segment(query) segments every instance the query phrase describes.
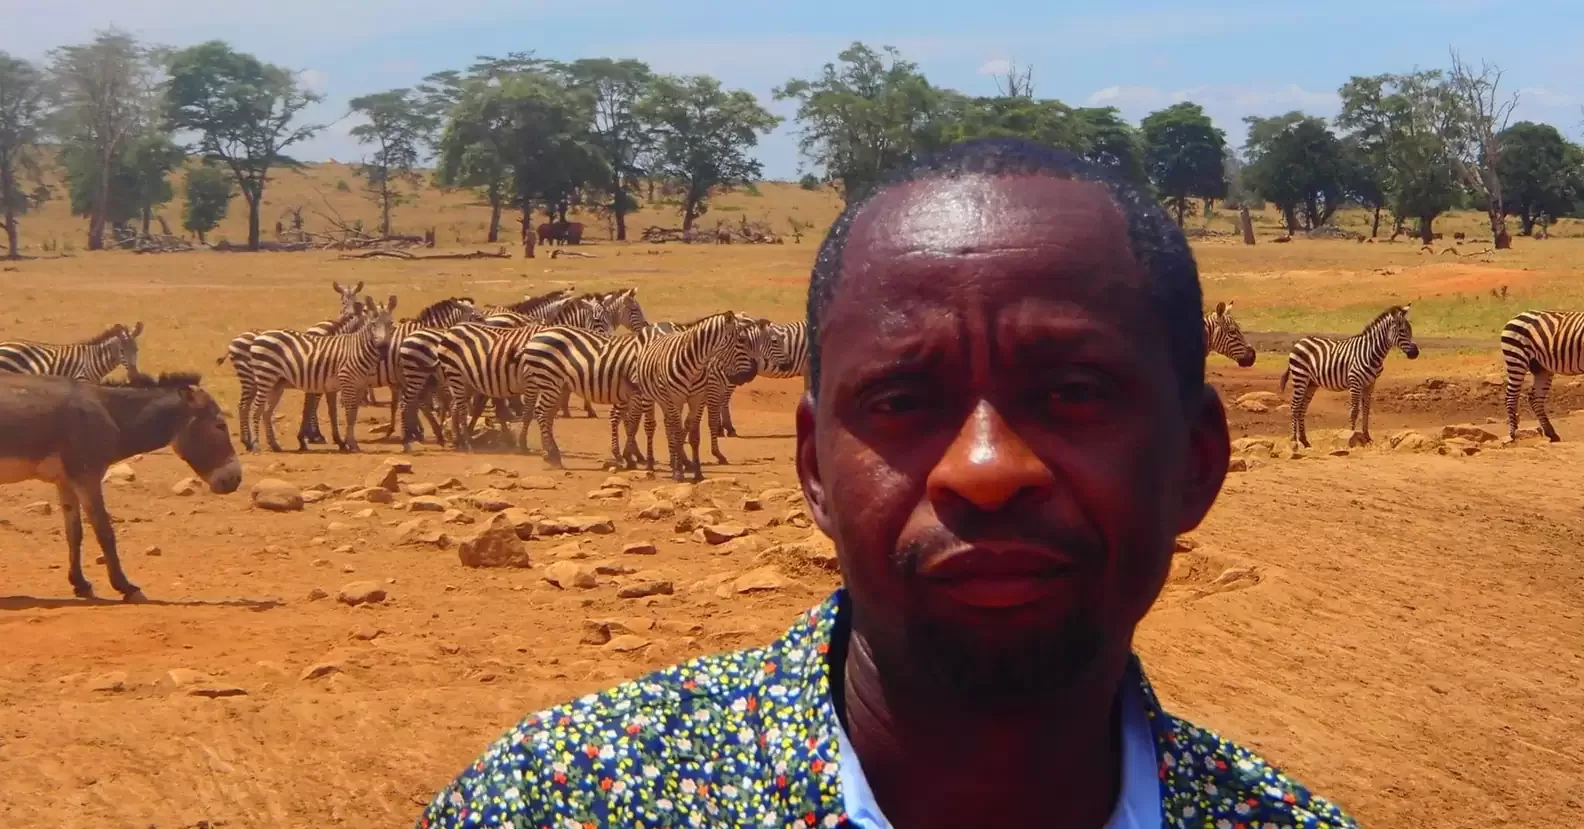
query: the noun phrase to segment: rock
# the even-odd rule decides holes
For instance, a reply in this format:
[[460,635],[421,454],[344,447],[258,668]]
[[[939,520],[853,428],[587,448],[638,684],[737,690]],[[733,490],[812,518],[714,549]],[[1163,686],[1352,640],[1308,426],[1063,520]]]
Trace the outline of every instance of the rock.
[[386,633],[383,629],[372,627],[367,628],[361,628],[353,632],[352,637],[359,641],[371,641]]
[[1387,444],[1392,450],[1407,452],[1436,452],[1442,447],[1442,440],[1424,434],[1415,430],[1409,429],[1396,432],[1388,437]]
[[676,508],[673,502],[666,500],[658,500],[653,503],[640,509],[637,517],[647,520],[663,520],[673,516]]
[[449,546],[451,539],[447,534],[433,527],[427,519],[413,519],[399,524],[396,529],[396,544],[404,546],[435,546],[443,549]]
[[558,487],[558,482],[549,477],[538,475],[529,475],[516,478],[516,489],[536,491],[553,490]]
[[374,581],[360,581],[347,584],[342,587],[338,595],[338,601],[349,606],[356,606],[364,604],[375,604],[382,603],[387,597],[386,590]]
[[180,496],[190,496],[195,495],[203,491],[207,488],[203,481],[194,477],[188,477],[179,481],[173,485],[171,490],[173,494]]
[[580,640],[580,644],[597,645],[603,645],[612,640],[612,632],[609,624],[588,619],[582,622],[584,631]]
[[363,519],[371,518],[375,515],[373,508],[364,508],[353,513],[353,517]]
[[679,519],[675,526],[675,531],[679,533],[686,533],[700,528],[707,524],[721,523],[725,521],[725,513],[720,509],[715,507],[691,508],[686,515]]
[[305,490],[302,494],[303,499],[305,504],[317,503],[328,498],[328,493],[317,490]]
[[805,561],[821,569],[831,572],[838,572],[840,568],[839,560],[833,541],[821,532],[815,531],[802,541],[796,543],[796,547]]
[[88,684],[88,690],[96,692],[120,692],[125,690],[128,677],[127,673],[123,671],[111,671],[97,676],[91,679]]
[[631,490],[631,481],[618,476],[609,476],[601,484],[601,488],[613,488],[627,490]]
[[452,524],[471,524],[476,521],[472,516],[457,509],[448,509],[443,513],[442,520],[443,523]]
[[184,668],[175,668],[167,671],[166,676],[172,685],[179,688],[193,685],[214,682],[213,677],[195,670]]
[[1229,459],[1228,472],[1246,472],[1250,467],[1248,459],[1239,457]]
[[458,478],[453,477],[445,480],[438,485],[438,489],[444,491],[451,491],[465,489],[466,485]]
[[669,581],[654,580],[635,583],[621,587],[617,593],[618,598],[625,599],[634,599],[657,595],[671,595],[673,591],[673,584]]
[[616,576],[629,575],[637,572],[632,568],[617,562],[602,562],[594,565],[594,569],[597,575]]
[[343,671],[340,665],[332,662],[324,662],[315,664],[304,669],[298,677],[302,681],[313,680]]
[[718,555],[739,555],[757,553],[771,546],[768,541],[757,535],[746,535],[729,540],[714,547],[712,551]]
[[622,550],[622,554],[633,555],[653,555],[657,554],[657,548],[653,543],[645,542],[634,542],[624,546]]
[[212,683],[191,688],[187,691],[188,695],[209,698],[217,698],[241,696],[247,695],[247,691],[243,687],[226,684],[216,684]]
[[438,497],[428,495],[414,496],[407,506],[408,510],[412,512],[444,512],[448,507],[446,502]]
[[130,483],[136,480],[136,471],[127,463],[118,463],[109,467],[101,480],[108,483]]
[[1497,435],[1481,427],[1467,424],[1443,426],[1440,437],[1444,440],[1451,438],[1457,438],[1469,440],[1478,443],[1482,443],[1499,440]]
[[1269,406],[1281,403],[1282,397],[1276,393],[1268,391],[1254,391],[1242,395],[1237,398],[1237,403],[1242,404],[1246,402],[1257,402]]
[[763,511],[763,504],[759,499],[750,497],[743,500],[740,506],[741,510],[747,512]]
[[660,499],[669,501],[680,507],[690,506],[693,502],[694,494],[694,485],[689,483],[676,484],[656,487],[651,490],[654,496]]
[[344,532],[353,529],[351,526],[340,522],[332,522],[325,528],[330,532]]
[[602,500],[619,499],[624,497],[628,494],[628,489],[606,487],[588,492],[586,497],[590,500]]
[[713,476],[702,481],[697,482],[692,485],[693,497],[709,500],[736,495],[741,491],[742,487],[735,476]]
[[1189,552],[1195,549],[1199,546],[1198,542],[1192,538],[1187,536],[1178,536],[1174,542],[1174,552],[1178,553],[1185,552]]
[[28,513],[47,516],[52,514],[53,510],[52,504],[44,501],[29,503],[24,509]]
[[807,529],[812,526],[812,522],[805,510],[801,507],[794,507],[788,511],[783,519],[783,523],[794,527]]
[[491,522],[503,522],[508,524],[519,538],[525,540],[531,539],[537,522],[534,516],[526,510],[518,507],[510,507],[498,513]]
[[1232,442],[1232,451],[1237,454],[1256,453],[1271,455],[1275,453],[1275,441],[1268,438],[1240,438]]
[[764,504],[780,503],[786,501],[794,495],[798,494],[797,490],[777,487],[767,489],[760,493],[757,500]]
[[527,548],[510,522],[501,515],[496,515],[472,537],[462,542],[459,548],[459,560],[466,567],[503,567],[526,568],[531,567],[531,560]]
[[252,487],[252,505],[257,508],[272,511],[297,511],[303,509],[304,503],[301,493],[295,486],[283,480],[272,478],[263,478]]
[[354,500],[362,500],[370,503],[383,504],[389,504],[394,502],[394,492],[383,488],[370,488],[359,491]]
[[1269,407],[1264,403],[1257,400],[1248,400],[1240,399],[1235,405],[1240,410],[1251,413],[1265,413],[1269,411]]
[[752,530],[740,523],[730,522],[726,523],[704,525],[700,528],[706,542],[713,545],[718,545],[750,534]]
[[490,512],[498,512],[514,505],[500,491],[493,489],[486,489],[463,497],[464,501],[483,511]]
[[162,555],[162,549],[156,545],[150,545],[145,550],[145,555],[152,557],[158,557]]
[[786,586],[789,581],[772,566],[765,566],[744,573],[731,582],[730,588],[733,593],[743,594],[777,590]]
[[648,640],[632,634],[626,634],[612,638],[603,646],[603,650],[626,653],[639,650],[646,647],[650,644]]
[[518,477],[516,473],[501,468],[489,463],[482,463],[470,469],[468,474],[477,476],[498,475],[504,476],[510,478]]
[[328,597],[329,594],[324,590],[320,588],[313,588],[307,595],[308,601],[314,601],[323,599]]
[[539,535],[546,536],[570,534],[609,534],[615,531],[613,520],[605,516],[578,515],[576,516],[565,516],[539,521],[536,530]]
[[433,483],[421,482],[419,483],[409,483],[404,485],[405,492],[411,496],[430,496],[439,491],[439,486]]
[[1437,451],[1442,455],[1459,455],[1470,456],[1476,454],[1480,451],[1480,444],[1467,438],[1454,437],[1443,440],[1443,444]]
[[550,565],[545,569],[544,579],[550,583],[563,589],[569,589],[574,587],[582,589],[589,589],[597,586],[597,580],[595,572],[587,566],[571,560],[563,560]]
[[411,462],[403,459],[392,457],[387,457],[381,462],[386,466],[392,469],[399,474],[410,474],[414,471]]
[[384,466],[367,475],[363,483],[364,487],[371,489],[382,489],[392,493],[400,492],[401,488],[398,473],[394,467]]
[[573,540],[556,546],[548,550],[547,554],[553,558],[585,559],[589,557],[589,553],[583,550],[580,541]]

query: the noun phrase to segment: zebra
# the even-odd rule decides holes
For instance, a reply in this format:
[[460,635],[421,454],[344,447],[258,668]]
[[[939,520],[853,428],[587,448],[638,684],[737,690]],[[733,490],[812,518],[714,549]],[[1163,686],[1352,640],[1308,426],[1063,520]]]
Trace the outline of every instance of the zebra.
[[116,323],[88,340],[69,344],[54,344],[24,340],[0,342],[0,372],[61,376],[97,383],[101,382],[118,366],[124,367],[129,378],[138,373],[138,338],[143,330],[143,323],[137,322],[132,328]]
[[[748,322],[729,310],[697,320],[674,333],[657,337],[639,355],[632,374],[640,406],[659,406],[664,417],[673,479],[684,480],[684,470],[691,465],[695,481],[702,480],[702,466],[698,460],[699,424],[704,393],[712,363],[723,358],[734,347],[742,348]],[[684,436],[692,446],[694,459],[690,464],[684,446]],[[653,471],[656,459],[651,448],[648,460],[649,470]],[[684,405],[687,409],[686,423],[683,419]]]
[[[348,417],[346,438],[342,439],[336,417],[335,400],[329,401],[332,437],[343,451],[360,451],[355,437],[356,413],[367,384],[376,372],[389,342],[392,325],[391,315],[398,299],[393,295],[382,307],[371,296],[365,301],[368,320],[357,333],[312,337],[289,331],[266,331],[255,337],[250,352],[257,393],[249,412],[250,417],[262,419],[267,441],[272,451],[282,451],[274,434],[273,414],[283,392],[289,386],[308,393],[335,394]],[[299,438],[299,451],[307,451],[306,443]]]
[[1553,443],[1561,440],[1548,417],[1545,403],[1555,374],[1574,375],[1584,373],[1584,313],[1531,310],[1519,314],[1504,325],[1501,336],[1501,349],[1506,367],[1505,406],[1510,441],[1517,440],[1518,398],[1526,374],[1531,373],[1535,376],[1528,395],[1530,407],[1538,420],[1541,432]]
[[[769,378],[784,379],[804,377],[807,372],[807,325],[804,320],[792,323],[767,323],[759,347],[759,367],[757,375]],[[730,400],[735,387],[728,384],[719,402],[720,426],[726,436],[737,437],[737,432],[731,420]],[[712,419],[715,410],[711,408]]]
[[[443,331],[459,323],[483,319],[471,297],[452,297],[435,302],[422,309],[415,317],[394,322],[389,340],[391,347],[387,348],[369,385],[369,390],[387,387],[391,389],[390,412],[390,425],[386,432],[394,432],[398,424],[398,410],[402,395],[403,378],[398,345],[408,336],[420,330]],[[308,396],[317,399],[317,393]],[[435,423],[430,414],[431,426]]]
[[[464,323],[451,327],[439,340],[434,368],[438,370],[450,403],[454,446],[459,449],[470,450],[472,426],[478,417],[472,413],[474,397],[494,399],[497,417],[503,426],[508,418],[505,402],[528,392],[517,366],[519,352],[525,343],[544,326],[530,324],[511,328],[486,323]],[[550,324],[584,327],[607,336],[613,327],[603,304],[589,297],[575,297],[557,307]],[[535,401],[529,400],[524,410],[519,447],[526,452],[528,427]],[[427,382],[426,375],[409,378],[404,393],[415,390],[421,393]],[[411,366],[414,371],[422,371],[424,367],[415,360]],[[404,416],[410,422],[414,416],[410,413]],[[422,356],[414,349],[414,356]]]
[[1246,368],[1252,366],[1256,359],[1255,351],[1245,338],[1239,325],[1230,313],[1233,302],[1218,303],[1214,311],[1205,315],[1203,319],[1207,353],[1218,353],[1232,360],[1240,367]]
[[[250,365],[250,348],[255,336],[264,329],[250,329],[239,334],[229,342],[226,353],[214,362],[217,366],[229,360],[238,378],[240,387],[239,416],[243,418],[241,427],[242,439],[246,448],[253,449],[251,429],[244,416],[255,392]],[[364,286],[363,280],[350,288],[343,287],[338,281],[333,281],[332,286],[338,296],[340,308],[337,316],[305,329],[302,333],[312,336],[325,336],[337,333],[352,333],[366,321],[358,297]],[[322,444],[326,442],[318,424],[318,394],[305,398],[304,411],[300,422],[298,438],[312,444]]]
[[1293,385],[1291,404],[1292,439],[1308,448],[1305,424],[1305,412],[1315,392],[1320,388],[1336,391],[1347,390],[1350,396],[1350,428],[1356,431],[1362,414],[1362,440],[1370,443],[1369,416],[1373,387],[1383,370],[1386,357],[1394,345],[1409,359],[1416,359],[1419,353],[1408,317],[1410,305],[1388,307],[1366,326],[1361,333],[1345,339],[1317,336],[1303,337],[1294,344],[1288,358],[1288,368],[1281,374],[1279,390],[1285,390],[1290,375]]

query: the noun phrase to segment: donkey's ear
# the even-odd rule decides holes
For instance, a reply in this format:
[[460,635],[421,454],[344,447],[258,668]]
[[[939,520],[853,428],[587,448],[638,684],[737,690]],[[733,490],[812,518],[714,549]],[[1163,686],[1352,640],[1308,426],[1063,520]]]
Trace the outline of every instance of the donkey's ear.
[[353,295],[362,291],[364,287],[364,283],[361,279],[357,284],[352,290]]
[[196,408],[201,405],[197,393],[196,387],[189,385],[183,385],[178,387],[178,394],[183,403],[190,407]]
[[332,285],[334,290],[340,295],[344,295],[346,293],[338,281],[333,281]]
[[143,332],[143,323],[139,320],[134,326],[130,333],[131,337],[135,339]]

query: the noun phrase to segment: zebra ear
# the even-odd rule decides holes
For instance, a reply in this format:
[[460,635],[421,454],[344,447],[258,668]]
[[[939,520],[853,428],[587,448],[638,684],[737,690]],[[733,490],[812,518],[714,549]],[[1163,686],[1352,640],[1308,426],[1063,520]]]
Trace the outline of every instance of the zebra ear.
[[1409,311],[1411,307],[1411,303],[1405,304],[1400,308],[1405,315]]
[[364,283],[361,279],[357,284],[352,290],[352,294],[356,294],[362,291],[364,287]]
[[397,305],[397,295],[390,295],[386,304],[386,311],[394,311]]
[[340,295],[344,295],[346,293],[338,281],[333,281],[332,285],[334,290]]
[[1228,308],[1228,304],[1224,302],[1219,302],[1215,309],[1217,316],[1224,316],[1224,315]]
[[135,323],[134,327],[130,333],[131,337],[135,339],[143,332],[143,323],[139,322]]

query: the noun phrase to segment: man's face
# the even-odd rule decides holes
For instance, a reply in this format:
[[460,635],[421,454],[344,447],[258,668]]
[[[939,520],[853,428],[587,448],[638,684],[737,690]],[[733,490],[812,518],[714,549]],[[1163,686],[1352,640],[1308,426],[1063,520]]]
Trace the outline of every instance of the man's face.
[[1099,654],[1127,650],[1133,630],[1164,585],[1174,536],[1199,524],[1225,477],[1228,448],[1224,412],[1213,392],[1185,413],[1161,322],[1127,242],[1126,220],[1102,186],[1041,175],[915,182],[882,194],[855,219],[844,255],[842,281],[821,325],[822,368],[817,403],[805,397],[798,414],[798,470],[817,522],[837,543],[859,631],[883,669],[924,670],[937,682],[974,693],[1022,696],[1072,683]]

